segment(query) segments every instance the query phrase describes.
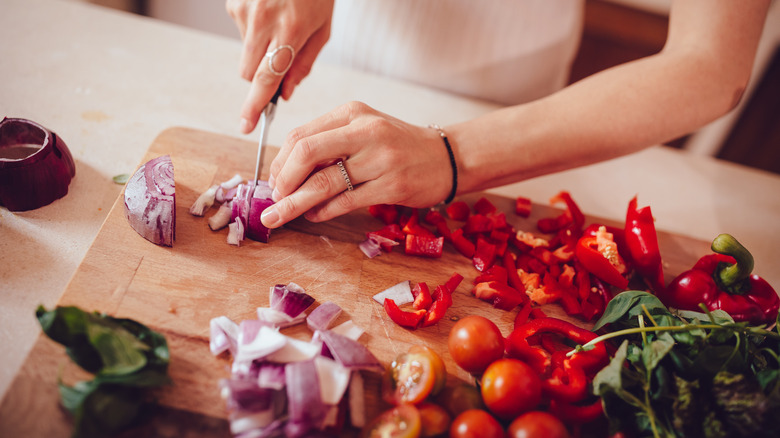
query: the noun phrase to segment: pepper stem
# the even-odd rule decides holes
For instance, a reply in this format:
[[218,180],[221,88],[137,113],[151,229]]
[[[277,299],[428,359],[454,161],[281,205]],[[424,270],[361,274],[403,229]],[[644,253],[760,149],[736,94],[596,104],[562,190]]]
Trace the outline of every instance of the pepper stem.
[[720,234],[712,242],[711,249],[717,253],[730,256],[736,260],[736,264],[727,264],[718,267],[715,273],[723,286],[728,287],[747,278],[752,272],[754,265],[754,260],[749,251],[732,236],[728,234]]

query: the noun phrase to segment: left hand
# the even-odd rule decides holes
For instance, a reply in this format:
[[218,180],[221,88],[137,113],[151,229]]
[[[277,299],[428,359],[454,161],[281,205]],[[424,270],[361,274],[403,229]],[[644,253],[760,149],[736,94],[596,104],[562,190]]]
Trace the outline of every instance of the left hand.
[[[452,173],[446,149],[437,131],[429,128],[414,126],[380,112],[362,103],[352,102],[292,131],[270,168],[275,204],[263,213],[262,223],[269,228],[279,227],[301,215],[314,222],[325,221],[357,209],[375,204],[395,204],[418,208],[432,206],[444,200],[451,189]],[[345,179],[335,163],[341,159],[355,190],[348,191]]]

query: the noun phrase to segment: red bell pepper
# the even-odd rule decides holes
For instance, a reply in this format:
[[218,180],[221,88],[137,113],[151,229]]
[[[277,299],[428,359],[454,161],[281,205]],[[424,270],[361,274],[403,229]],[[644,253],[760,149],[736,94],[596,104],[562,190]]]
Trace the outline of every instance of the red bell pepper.
[[637,210],[637,197],[633,197],[629,204],[625,224],[625,233],[626,247],[631,264],[636,271],[645,279],[652,290],[657,291],[664,289],[664,279],[662,263],[653,217],[649,205]]
[[505,283],[497,281],[490,281],[476,284],[471,292],[478,298],[484,301],[490,302],[495,307],[503,310],[510,311],[527,300],[524,294]]
[[553,233],[565,228],[570,228],[578,234],[580,233],[585,222],[585,217],[569,193],[565,191],[562,191],[550,199],[550,204],[555,204],[563,201],[567,207],[565,211],[557,217],[551,218],[542,218],[537,223],[537,227],[544,233]]
[[368,210],[371,215],[383,221],[387,225],[395,223],[398,219],[399,215],[399,211],[397,205],[383,204],[377,204],[368,207]]
[[417,236],[435,237],[431,231],[424,227],[419,224],[419,215],[417,210],[415,209],[412,214],[403,226],[402,230],[405,234],[409,235],[409,234]]
[[429,288],[426,283],[420,282],[415,285],[411,292],[414,299],[413,305],[412,305],[415,310],[420,310],[427,309],[431,306],[432,302],[432,298],[430,293]]
[[530,216],[532,209],[532,203],[530,199],[523,197],[517,197],[515,204],[515,213],[519,216],[526,218]]
[[457,201],[448,205],[446,208],[447,215],[453,220],[460,221],[466,221],[471,213],[469,206],[463,201]]
[[589,423],[602,417],[604,413],[603,406],[601,398],[596,398],[595,401],[585,404],[576,404],[559,401],[553,399],[550,403],[550,412],[558,418],[567,423],[582,424]]
[[444,238],[440,237],[418,236],[420,235],[407,234],[405,242],[405,253],[408,255],[413,255],[434,258],[440,258],[443,253],[443,248]]
[[495,205],[485,197],[482,197],[475,203],[473,209],[476,214],[486,215],[494,213],[496,209]]
[[462,281],[464,277],[455,271],[451,276],[445,284],[444,287],[451,294],[453,293]]
[[751,274],[753,267],[753,256],[736,239],[727,234],[721,234],[713,240],[711,248],[717,254],[705,255],[689,270],[676,277],[665,290],[656,294],[666,306],[687,310],[700,310],[698,306],[701,302],[710,310],[720,309],[728,313],[737,321],[748,321],[754,324],[770,324],[777,320],[780,298],[771,286],[762,278]]
[[572,365],[570,360],[563,358],[561,366],[554,368],[550,377],[542,380],[542,387],[544,392],[552,399],[565,402],[573,403],[583,400],[588,394],[587,388],[588,380],[583,370],[579,367]]
[[427,311],[423,309],[410,312],[401,310],[391,297],[384,300],[384,308],[388,316],[397,324],[403,327],[411,328],[412,329],[417,328],[420,323],[426,315]]
[[478,214],[473,214],[467,218],[466,223],[463,228],[465,235],[473,235],[477,234],[490,232],[494,228],[494,224],[492,219],[486,215]]
[[473,242],[472,242],[463,235],[463,230],[459,228],[451,232],[450,239],[453,245],[457,251],[466,257],[470,259],[474,257],[475,252],[476,248]]
[[584,235],[579,239],[575,251],[577,259],[584,269],[606,282],[621,289],[625,289],[628,285],[628,279],[622,275],[626,272],[626,267],[617,250],[617,246],[612,239],[612,234],[607,232],[603,227],[596,237]]
[[478,236],[476,248],[472,263],[478,271],[482,272],[491,267],[496,257],[496,245],[489,242],[485,239]]
[[422,322],[422,326],[425,327],[431,326],[441,320],[446,312],[452,304],[452,299],[451,292],[444,286],[437,286],[433,294],[432,293],[433,302],[429,308]]

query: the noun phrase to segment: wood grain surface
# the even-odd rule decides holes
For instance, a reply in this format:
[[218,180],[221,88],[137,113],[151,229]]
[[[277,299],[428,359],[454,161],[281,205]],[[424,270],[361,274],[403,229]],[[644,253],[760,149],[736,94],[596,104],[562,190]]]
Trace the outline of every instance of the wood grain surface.
[[[254,170],[255,144],[238,139],[186,128],[171,128],[158,135],[143,160],[170,153],[175,171],[177,214],[176,239],[173,248],[159,247],[140,237],[125,221],[122,195],[119,196],[97,236],[58,303],[135,319],[166,335],[171,351],[170,374],[175,384],[156,392],[161,408],[152,421],[131,432],[127,436],[229,436],[224,403],[219,394],[218,380],[229,375],[230,357],[210,355],[208,343],[210,318],[225,315],[237,322],[256,318],[256,307],[268,305],[268,289],[275,284],[298,283],[319,303],[333,301],[345,309],[336,324],[350,319],[367,331],[360,340],[386,365],[414,344],[424,344],[438,351],[446,362],[449,383],[472,378],[453,363],[446,346],[447,335],[454,322],[467,315],[479,314],[494,320],[506,336],[510,331],[514,313],[497,310],[469,294],[477,272],[469,261],[447,244],[442,259],[429,259],[407,256],[398,251],[368,260],[357,247],[367,232],[383,226],[364,209],[326,223],[314,224],[300,219],[273,233],[269,245],[248,240],[239,247],[226,244],[227,230],[212,232],[206,223],[214,208],[203,219],[188,214],[189,207],[203,190],[238,173],[248,178]],[[0,405],[0,437],[69,437],[72,424],[58,404],[57,377],[70,384],[89,377],[70,362],[61,346],[41,335]],[[466,277],[454,294],[454,302],[443,320],[431,327],[410,331],[395,325],[371,296],[401,281],[425,282],[433,286],[444,283],[454,271]],[[679,273],[708,251],[708,243],[658,231],[667,276]],[[528,220],[515,215],[513,199],[479,193],[459,198],[471,203],[487,195],[517,229],[533,231],[538,218],[559,214],[560,210],[536,203]],[[367,396],[370,415],[382,408],[378,398],[378,380],[369,379]],[[284,333],[307,341],[312,335],[305,325],[284,329]],[[265,148],[263,179],[267,178],[271,156],[279,149]],[[566,317],[555,305],[544,308],[549,315]],[[611,223],[589,215],[588,222]]]

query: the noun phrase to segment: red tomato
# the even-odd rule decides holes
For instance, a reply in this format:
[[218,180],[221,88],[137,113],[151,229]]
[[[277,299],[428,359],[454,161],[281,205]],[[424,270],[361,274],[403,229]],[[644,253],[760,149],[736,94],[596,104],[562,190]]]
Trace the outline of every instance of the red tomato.
[[428,402],[424,402],[417,406],[421,419],[421,437],[426,438],[439,436],[448,431],[452,419],[448,412],[442,407],[436,404]]
[[548,412],[538,411],[532,411],[521,415],[514,420],[510,425],[508,429],[508,438],[532,438],[536,437],[555,438],[569,438],[570,434],[564,424],[556,417]]
[[504,438],[505,434],[502,426],[491,414],[483,410],[473,409],[462,413],[454,419],[450,428],[450,438]]
[[416,407],[412,405],[401,405],[390,409],[382,413],[364,428],[361,432],[361,438],[419,438],[421,430],[421,419],[420,414]]
[[448,340],[448,348],[453,359],[461,368],[470,373],[481,373],[493,362],[503,357],[504,349],[504,338],[496,325],[491,321],[484,317],[476,315],[470,315],[459,320],[451,329]]
[[445,387],[447,375],[445,363],[441,357],[432,349],[426,346],[416,345],[410,348],[409,353],[414,354],[428,355],[431,361],[435,378],[434,380],[434,384],[431,390],[431,395],[436,395]]
[[421,402],[433,393],[434,389],[440,389],[439,379],[446,379],[443,361],[432,350],[424,348],[411,349],[408,353],[400,354],[392,363],[385,375],[384,384],[384,396],[388,402],[398,405],[407,403],[416,404]]
[[523,413],[535,408],[541,400],[542,394],[542,384],[539,375],[527,364],[519,360],[506,358],[493,362],[485,371],[482,377],[482,386],[481,391],[484,403],[493,414],[504,420],[511,420]]

